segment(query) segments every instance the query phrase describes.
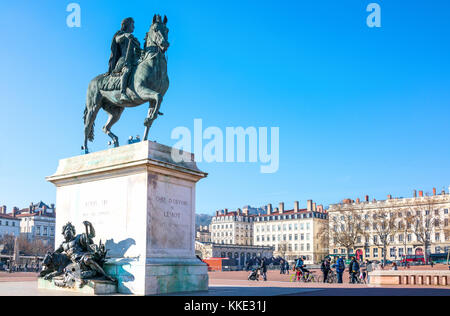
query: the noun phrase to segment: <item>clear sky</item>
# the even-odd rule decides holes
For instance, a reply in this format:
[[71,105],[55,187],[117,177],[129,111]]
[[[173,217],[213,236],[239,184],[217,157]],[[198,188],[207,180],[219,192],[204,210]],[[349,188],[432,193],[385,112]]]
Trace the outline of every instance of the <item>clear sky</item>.
[[[197,185],[197,213],[210,213],[223,208],[233,209],[249,204],[255,206],[284,201],[289,209],[297,199],[305,208],[307,198],[326,205],[349,197],[355,199],[366,195],[384,200],[387,194],[410,197],[413,189],[429,191],[435,186],[439,191],[450,184],[449,154],[450,82],[450,0],[422,1],[410,0],[368,1],[362,0],[282,1],[181,1],[47,0],[33,1],[17,0],[2,3],[0,14],[1,49],[0,86],[0,205],[25,207],[32,201],[55,202],[55,189],[44,177],[54,173],[59,159],[80,154],[83,137],[82,117],[88,83],[95,76],[106,71],[112,36],[119,28],[122,19],[131,15],[135,20],[135,34],[142,42],[154,13],[167,14],[171,46],[168,52],[168,65],[171,84],[161,109],[166,114],[153,124],[150,139],[169,145],[177,142],[170,138],[171,130],[179,125],[193,128],[193,119],[202,118],[204,126],[280,127],[280,169],[274,174],[261,174],[257,163],[200,163],[199,167],[210,175]],[[124,144],[129,135],[142,134],[147,105],[127,110],[113,129]],[[96,122],[96,138],[91,150],[104,150],[109,139],[101,130],[107,116],[100,112]],[[81,28],[68,28],[66,7],[72,1],[81,5]],[[372,1],[381,5],[381,28],[368,28],[366,7]]]

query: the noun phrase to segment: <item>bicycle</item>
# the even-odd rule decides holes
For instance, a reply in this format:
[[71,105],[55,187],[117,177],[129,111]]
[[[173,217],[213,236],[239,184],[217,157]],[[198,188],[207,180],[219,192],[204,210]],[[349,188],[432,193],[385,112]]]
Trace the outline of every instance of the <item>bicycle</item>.
[[[358,271],[358,273],[356,273],[356,284],[366,284],[366,280],[362,278],[361,279],[361,275]],[[350,282],[348,283],[353,283],[352,280],[352,275],[350,272]]]
[[293,272],[295,272],[291,274],[289,278],[290,282],[293,282],[300,281],[300,278],[302,278],[302,272],[300,270],[294,269]]
[[[331,270],[328,273],[327,280],[326,284],[327,283],[331,284],[332,283],[337,283],[337,275],[335,271]],[[323,277],[321,276],[320,275],[317,279],[318,282],[323,282]]]
[[316,278],[314,274],[316,272],[312,271],[305,271],[302,276],[300,280],[306,283],[315,282],[316,282]]

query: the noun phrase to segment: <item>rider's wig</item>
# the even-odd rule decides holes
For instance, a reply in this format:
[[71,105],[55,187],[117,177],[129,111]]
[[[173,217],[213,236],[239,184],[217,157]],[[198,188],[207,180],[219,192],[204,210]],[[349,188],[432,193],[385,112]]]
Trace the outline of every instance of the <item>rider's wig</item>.
[[62,234],[65,235],[66,230],[70,229],[72,231],[72,235],[75,236],[76,234],[75,228],[74,225],[71,224],[71,222],[69,222],[63,226],[62,230]]
[[131,23],[135,23],[134,22],[133,18],[129,17],[127,18],[125,18],[122,22],[121,27],[121,31],[125,32],[128,28]]

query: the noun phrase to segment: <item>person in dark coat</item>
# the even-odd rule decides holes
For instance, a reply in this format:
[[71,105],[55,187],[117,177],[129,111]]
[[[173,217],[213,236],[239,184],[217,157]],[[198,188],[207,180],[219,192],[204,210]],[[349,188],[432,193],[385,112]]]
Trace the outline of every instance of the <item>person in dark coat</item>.
[[267,281],[267,266],[265,258],[262,258],[261,261],[260,266],[259,264],[260,272],[261,276],[262,276],[264,281]]
[[321,265],[321,270],[323,274],[324,283],[326,283],[328,278],[329,273],[331,269],[330,259],[329,257],[324,259]]
[[349,265],[349,271],[351,278],[351,283],[355,284],[356,282],[357,284],[357,277],[360,271],[360,266],[358,262],[356,260],[353,256]]

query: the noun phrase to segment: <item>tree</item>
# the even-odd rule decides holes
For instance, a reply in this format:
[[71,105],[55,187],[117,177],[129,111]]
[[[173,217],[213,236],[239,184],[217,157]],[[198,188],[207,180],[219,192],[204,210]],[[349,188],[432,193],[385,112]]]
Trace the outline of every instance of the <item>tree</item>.
[[408,234],[413,233],[412,226],[414,222],[414,217],[412,214],[411,210],[409,210],[405,212],[400,211],[399,213],[397,225],[398,229],[398,232],[401,233],[403,240],[402,239],[404,250],[404,254],[405,256],[407,252]]
[[288,242],[286,241],[280,241],[278,244],[278,252],[279,256],[280,256],[284,259],[286,259],[286,253],[288,249]]
[[1,252],[2,254],[7,255],[13,255],[14,249],[14,245],[15,237],[12,235],[4,234],[0,239],[0,245],[4,246],[3,247],[3,249]]
[[[444,226],[443,230],[445,241],[449,241],[450,239],[450,227],[448,221],[450,220],[447,218],[445,219],[444,220]],[[450,247],[447,247],[447,265],[449,264],[450,256]]]
[[358,243],[358,239],[363,236],[362,225],[362,219],[361,214],[363,207],[357,209],[348,204],[339,204],[334,207],[334,211],[330,215],[330,226],[328,238],[335,246],[345,248],[347,252],[347,257],[350,258],[350,251],[354,249]]
[[409,221],[411,224],[411,230],[414,234],[419,242],[423,245],[423,253],[425,262],[428,263],[428,254],[430,251],[431,241],[432,241],[431,237],[433,232],[440,231],[443,226],[443,222],[438,214],[435,213],[435,211],[437,204],[433,196],[426,196],[422,198],[417,200],[410,208],[411,213],[409,217]]
[[383,249],[383,263],[386,263],[387,254],[387,250],[388,246],[394,242],[395,236],[398,231],[398,226],[396,221],[398,214],[396,210],[392,209],[386,209],[382,208],[373,211],[367,218],[363,220],[363,224],[367,227],[372,227],[372,232],[371,236],[372,238],[373,244]]

